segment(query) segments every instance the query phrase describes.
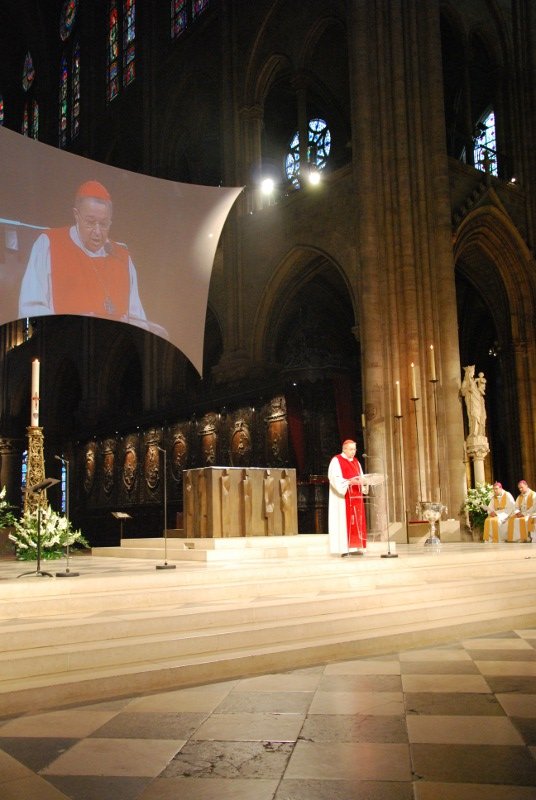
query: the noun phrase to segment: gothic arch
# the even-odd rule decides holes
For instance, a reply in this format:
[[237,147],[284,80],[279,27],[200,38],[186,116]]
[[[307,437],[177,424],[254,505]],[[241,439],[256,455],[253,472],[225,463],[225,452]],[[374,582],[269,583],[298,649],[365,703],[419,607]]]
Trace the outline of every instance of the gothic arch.
[[[534,270],[534,262],[529,250],[517,229],[502,210],[493,204],[476,209],[464,219],[456,234],[454,245],[454,260],[456,264],[465,258],[473,258],[480,252],[488,262],[494,265],[507,294],[511,320],[511,333],[514,339],[527,338],[526,323],[533,319],[533,311],[536,301],[536,286],[529,276]],[[475,277],[485,292],[485,277],[481,269]]]
[[266,360],[271,364],[275,358],[276,339],[274,335],[298,294],[317,277],[325,276],[332,286],[337,285],[339,294],[345,292],[351,307],[352,325],[355,325],[357,301],[348,279],[341,267],[334,262],[328,254],[316,248],[295,247],[291,249],[274,270],[272,277],[267,285],[256,315],[252,338],[253,356],[256,361]]
[[[534,462],[534,454],[521,452],[520,442],[533,441],[535,421],[531,401],[529,352],[534,349],[533,310],[536,297],[534,280],[530,277],[534,270],[533,260],[526,245],[504,211],[495,204],[478,208],[468,215],[456,233],[454,244],[460,329],[460,350],[462,359],[479,360],[479,369],[483,369],[490,379],[488,386],[489,433],[494,475],[514,489],[520,474],[528,473]],[[465,305],[466,311],[460,310]]]

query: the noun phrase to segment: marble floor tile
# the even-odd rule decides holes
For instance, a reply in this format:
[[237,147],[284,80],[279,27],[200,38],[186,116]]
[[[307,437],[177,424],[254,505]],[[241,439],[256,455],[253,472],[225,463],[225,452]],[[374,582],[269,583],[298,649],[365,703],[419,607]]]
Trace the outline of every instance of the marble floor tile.
[[479,638],[463,640],[462,645],[467,651],[482,650],[532,650],[531,644],[525,640],[514,635],[514,636]]
[[536,662],[536,649],[532,648],[527,650],[496,650],[498,649],[468,651],[473,658],[479,662],[491,661],[506,662]]
[[415,800],[534,800],[534,788],[525,786],[505,786],[486,784],[479,785],[471,784],[451,783],[417,782],[415,786]]
[[313,692],[244,692],[232,692],[217,706],[217,713],[227,713],[244,712],[248,713],[265,712],[271,712],[305,714],[313,698]]
[[536,719],[536,694],[523,694],[508,693],[497,695],[497,699],[507,714],[513,717],[526,717]]
[[401,663],[401,674],[405,675],[416,674],[458,674],[479,674],[479,670],[472,661],[458,660],[454,661],[405,661]]
[[408,736],[411,743],[424,743],[510,745],[524,745],[523,739],[511,721],[506,717],[450,716],[414,715],[407,718]]
[[402,684],[404,692],[446,692],[469,693],[490,693],[490,688],[484,677],[480,675],[455,675],[435,674],[433,675],[402,675]]
[[408,781],[412,779],[409,749],[407,744],[363,743],[322,743],[298,741],[290,759],[284,779],[362,781],[374,780],[391,781]]
[[399,653],[400,662],[411,661],[470,661],[470,656],[460,645],[448,648],[438,648],[406,651]]
[[436,692],[426,693],[405,693],[406,712],[410,714],[459,715],[504,716],[504,710],[493,694],[483,694]]
[[208,716],[204,712],[203,714],[188,712],[136,712],[123,711],[92,734],[95,738],[117,738],[187,740]]
[[259,779],[223,778],[180,778],[171,778],[157,779],[140,794],[135,800],[177,800],[181,798],[185,800],[272,800],[280,780]]
[[372,781],[358,780],[354,781],[334,780],[302,780],[284,779],[280,784],[276,794],[274,800],[414,800],[412,784],[408,782],[381,781]]
[[402,686],[400,675],[329,675],[323,677],[319,686],[319,690],[327,692],[333,691],[382,692],[401,692]]
[[0,726],[0,737],[20,737],[82,738],[89,735],[116,716],[117,710],[97,710],[83,707],[24,716],[10,720]]
[[520,675],[491,675],[487,674],[486,679],[491,691],[495,694],[509,693],[526,694],[536,694],[536,677]]
[[145,787],[149,785],[152,780],[151,778],[84,776],[48,776],[47,781],[72,800],[138,800]]
[[322,678],[322,673],[318,671],[311,673],[287,673],[262,675],[240,680],[234,688],[232,693],[249,692],[270,692],[274,693],[283,692],[313,692],[317,687]]
[[129,711],[178,712],[212,712],[229,694],[238,682],[234,681],[227,684],[218,684],[211,686],[204,686],[162,693],[153,694],[132,699],[124,709]]
[[517,717],[512,717],[512,722],[520,734],[524,743],[530,746],[536,746],[536,718]]
[[28,777],[22,778],[6,783],[0,783],[0,788],[2,800],[74,800],[70,796],[65,794],[50,783],[36,775],[29,775]]
[[103,739],[89,738],[79,742],[40,772],[44,775],[101,775],[135,777],[157,777],[185,743],[184,741],[119,739]]
[[309,714],[338,714],[342,715],[355,714],[364,714],[397,716],[404,713],[404,706],[402,692],[325,692],[316,692],[309,709]]
[[482,745],[410,744],[414,773],[422,780],[428,781],[461,783],[536,786],[536,761],[525,747],[505,746],[497,747]]
[[536,661],[531,662],[523,661],[504,661],[498,660],[494,661],[488,660],[475,660],[476,665],[482,674],[486,676],[495,676],[508,677],[513,676],[536,677]]
[[329,664],[324,668],[324,675],[396,675],[400,674],[400,663],[398,656],[390,660],[354,660]]
[[312,714],[306,718],[299,736],[300,740],[320,742],[379,742],[406,743],[408,740],[406,724],[406,720],[403,715],[397,716],[359,714],[345,715],[332,715]]
[[264,741],[295,742],[303,725],[304,719],[304,714],[264,713],[236,713],[232,714],[214,714],[198,728],[192,738],[196,740],[248,741]]
[[277,779],[282,776],[293,748],[292,743],[204,741],[190,741],[175,755],[160,776],[162,778],[183,777],[192,778],[248,778]]
[[29,738],[15,737],[13,738],[0,738],[0,749],[7,753],[34,772],[38,772],[45,767],[54,761],[63,753],[72,747],[79,739],[45,738]]

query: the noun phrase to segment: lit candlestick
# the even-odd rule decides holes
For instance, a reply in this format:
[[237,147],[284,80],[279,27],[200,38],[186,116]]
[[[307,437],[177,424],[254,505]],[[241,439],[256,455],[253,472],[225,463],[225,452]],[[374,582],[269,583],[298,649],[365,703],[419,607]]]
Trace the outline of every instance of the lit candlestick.
[[429,354],[430,382],[437,382],[435,362],[434,347],[432,343],[429,350]]
[[366,418],[364,413],[361,414],[361,419],[362,429],[365,430],[366,428]]
[[415,373],[415,366],[413,362],[411,364],[411,399],[418,399],[416,384]]
[[395,383],[395,417],[402,417],[401,408],[400,382],[397,380]]
[[31,395],[31,414],[30,427],[39,427],[39,390],[40,368],[40,363],[38,359],[34,359],[32,362]]

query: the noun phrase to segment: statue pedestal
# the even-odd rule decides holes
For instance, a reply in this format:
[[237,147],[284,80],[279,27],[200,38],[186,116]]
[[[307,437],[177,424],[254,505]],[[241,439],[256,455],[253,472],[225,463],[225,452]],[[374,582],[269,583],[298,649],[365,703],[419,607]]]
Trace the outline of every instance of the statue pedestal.
[[484,460],[490,450],[488,440],[486,436],[469,435],[466,440],[466,450],[467,454],[473,461],[475,483],[485,484],[485,477]]
[[298,533],[296,473],[294,469],[269,468],[208,467],[184,471],[183,480],[184,535],[189,538],[210,538],[285,535],[294,535]]

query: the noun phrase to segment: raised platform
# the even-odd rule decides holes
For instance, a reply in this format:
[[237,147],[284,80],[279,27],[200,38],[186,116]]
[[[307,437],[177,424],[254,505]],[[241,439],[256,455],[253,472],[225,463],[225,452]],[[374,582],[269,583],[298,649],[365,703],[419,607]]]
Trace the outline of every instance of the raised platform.
[[[164,541],[139,540],[140,553],[149,550],[155,558],[88,556],[71,558],[70,569],[81,574],[69,578],[32,576],[16,577],[33,565],[0,560],[0,707],[2,715],[208,682],[429,645],[519,627],[536,627],[536,546],[521,544],[443,544],[439,552],[419,546],[397,545],[399,558],[384,558],[386,543],[379,543],[363,557],[343,559],[327,555],[325,537],[300,535],[283,542],[216,540],[196,540],[194,549],[177,542],[181,559],[173,560],[168,541],[168,560],[176,569],[156,570],[163,557]],[[45,562],[49,572],[64,572],[65,562]],[[192,560],[192,553],[205,555]]]

